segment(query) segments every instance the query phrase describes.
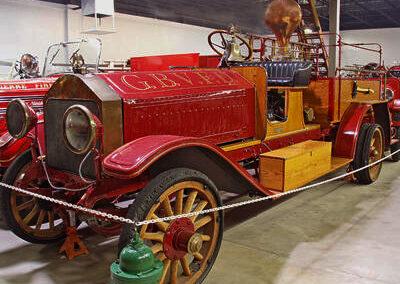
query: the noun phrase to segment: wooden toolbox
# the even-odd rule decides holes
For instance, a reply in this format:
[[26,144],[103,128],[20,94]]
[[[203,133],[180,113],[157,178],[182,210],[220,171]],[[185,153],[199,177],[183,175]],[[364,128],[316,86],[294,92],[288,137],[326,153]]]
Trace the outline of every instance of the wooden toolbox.
[[262,185],[269,189],[280,191],[287,191],[295,189],[304,185],[312,181],[329,172],[331,168],[332,154],[332,142],[313,141],[309,140],[301,143],[292,145],[288,147],[262,154],[260,161],[260,181]]

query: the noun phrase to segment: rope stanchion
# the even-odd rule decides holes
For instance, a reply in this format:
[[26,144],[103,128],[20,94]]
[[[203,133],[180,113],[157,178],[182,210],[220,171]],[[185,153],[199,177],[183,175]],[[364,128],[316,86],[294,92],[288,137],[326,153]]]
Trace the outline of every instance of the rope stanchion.
[[60,205],[70,209],[72,209],[115,221],[132,225],[136,228],[141,226],[175,220],[177,219],[194,217],[195,216],[202,215],[225,210],[244,206],[268,200],[275,199],[315,188],[319,186],[339,180],[379,164],[400,152],[400,149],[366,166],[326,180],[315,183],[289,191],[245,201],[208,209],[200,211],[171,216],[148,220],[139,221],[130,219],[96,210],[73,204],[57,199],[36,193],[4,183],[0,182],[0,186],[12,190]]

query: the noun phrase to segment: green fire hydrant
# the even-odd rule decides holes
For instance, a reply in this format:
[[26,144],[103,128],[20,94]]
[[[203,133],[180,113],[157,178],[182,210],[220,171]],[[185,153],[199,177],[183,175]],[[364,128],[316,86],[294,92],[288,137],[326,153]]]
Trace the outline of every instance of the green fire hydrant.
[[117,260],[111,264],[110,268],[111,272],[111,284],[154,284],[159,283],[163,270],[163,263],[154,256],[151,249],[143,243],[138,233],[136,232],[131,243],[124,247],[120,254],[119,260]]

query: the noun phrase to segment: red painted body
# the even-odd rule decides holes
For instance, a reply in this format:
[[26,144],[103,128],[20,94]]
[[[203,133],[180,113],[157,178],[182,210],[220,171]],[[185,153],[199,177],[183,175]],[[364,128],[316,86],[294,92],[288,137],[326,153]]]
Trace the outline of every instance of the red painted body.
[[131,71],[165,71],[173,69],[181,69],[204,68],[217,68],[222,57],[218,55],[201,55],[198,53],[188,53],[186,54],[180,54],[162,55],[154,56],[132,57],[130,60]]
[[6,127],[5,112],[9,102],[14,99],[22,99],[28,102],[28,104],[36,110],[41,111],[43,106],[42,99],[48,90],[57,78],[41,78],[37,79],[30,79],[7,81],[0,81],[0,135],[4,133],[7,129]]
[[251,138],[255,136],[255,94],[254,87],[237,73],[227,70],[217,70],[178,71],[127,73],[99,74],[120,96],[123,100],[124,124],[124,139],[125,143],[144,136],[161,134],[166,135],[173,135],[201,137],[214,144],[220,144],[241,139]]
[[368,112],[368,111],[372,110],[372,105],[366,104],[352,103],[348,108],[344,114],[342,118],[338,132],[336,138],[335,146],[334,151],[334,155],[338,157],[353,159],[355,154],[358,135],[364,118]]
[[199,53],[189,53],[187,54],[178,54],[164,55],[152,56],[136,57],[132,57],[130,60],[131,71],[164,71],[176,68],[199,68]]
[[392,120],[392,125],[395,127],[400,127],[400,78],[391,77],[387,79],[387,88],[393,90],[394,94],[394,98],[390,101],[389,102],[389,108],[391,112]]
[[0,81],[0,159],[0,168],[5,168],[9,166],[15,158],[25,151],[30,148],[35,138],[34,130],[32,131],[22,139],[17,140],[11,137],[10,136],[7,131],[6,118],[5,116],[8,103],[15,99],[22,99],[30,106],[39,113],[39,120],[41,120],[41,113],[43,110],[43,97],[57,78],[53,77],[51,78],[46,78],[30,79],[7,81]]

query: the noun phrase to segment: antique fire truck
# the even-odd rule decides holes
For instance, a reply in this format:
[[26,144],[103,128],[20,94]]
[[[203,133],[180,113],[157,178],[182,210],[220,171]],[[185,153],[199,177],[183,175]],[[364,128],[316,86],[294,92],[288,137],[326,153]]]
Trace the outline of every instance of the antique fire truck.
[[[3,182],[43,195],[71,203],[139,221],[200,211],[221,206],[220,191],[269,195],[295,189],[340,168],[358,169],[382,158],[385,151],[399,148],[398,125],[391,120],[399,114],[390,112],[384,76],[380,74],[367,78],[337,76],[331,79],[320,68],[319,55],[323,65],[327,63],[326,51],[302,40],[292,44],[289,37],[301,22],[301,11],[298,5],[279,7],[280,0],[274,0],[265,14],[278,39],[255,36],[244,38],[233,31],[216,31],[210,35],[210,45],[222,55],[219,68],[179,68],[163,71],[147,71],[65,75],[54,83],[44,98],[44,123],[40,123],[32,108],[20,100],[11,101],[7,110],[7,123],[10,134],[17,139],[32,130],[36,135],[29,150],[20,155],[5,172]],[[162,283],[201,282],[211,269],[219,251],[223,232],[223,212],[214,212],[202,215],[145,225],[139,229],[141,237],[164,264]],[[7,224],[17,236],[34,243],[48,243],[65,237],[67,227],[74,226],[73,213],[62,206],[2,187],[1,193],[1,210]],[[133,234],[133,227],[83,212],[75,212],[77,219],[85,222],[96,232],[106,235],[120,234],[119,250],[129,242]],[[354,179],[360,184],[370,184],[378,179],[382,165],[378,164],[355,174]],[[280,30],[282,19],[271,20],[271,8],[297,15],[285,31]],[[270,54],[253,46],[256,40],[262,41],[262,49],[270,43]],[[216,35],[223,41],[217,42],[212,38]],[[263,55],[255,60],[255,52]],[[295,51],[303,56],[294,56]]]

